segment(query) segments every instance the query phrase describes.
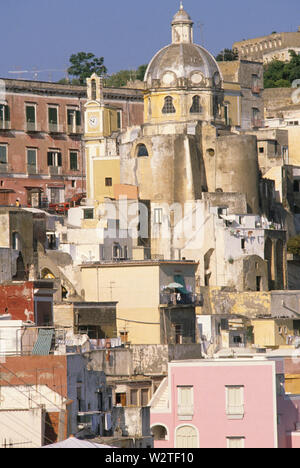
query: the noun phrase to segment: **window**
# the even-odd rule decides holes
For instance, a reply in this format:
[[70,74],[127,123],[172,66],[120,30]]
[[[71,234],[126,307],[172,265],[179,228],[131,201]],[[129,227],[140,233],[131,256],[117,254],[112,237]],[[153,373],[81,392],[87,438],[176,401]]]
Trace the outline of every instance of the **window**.
[[97,97],[96,80],[94,78],[91,82],[91,99],[96,101]]
[[110,187],[112,186],[112,178],[105,178],[105,186]]
[[193,101],[192,105],[190,109],[190,113],[201,113],[202,109],[201,108],[200,102],[200,98],[198,95],[193,97]]
[[83,210],[84,219],[93,219],[94,217],[94,210],[92,208],[88,208]]
[[138,390],[136,389],[134,389],[130,391],[130,405],[134,406],[138,406]]
[[234,448],[240,449],[245,447],[244,446],[245,438],[243,437],[227,437],[227,448],[231,449]]
[[245,239],[241,239],[241,249],[244,250],[245,248]]
[[27,170],[29,174],[35,174],[37,171],[37,150],[35,149],[27,149]]
[[0,129],[4,129],[8,128],[8,125],[7,125],[10,121],[10,110],[8,105],[4,104],[0,104]]
[[76,109],[67,109],[67,116],[68,132],[71,133],[78,133],[81,126],[81,114],[80,110]]
[[49,130],[50,132],[54,131],[54,132],[58,130],[58,108],[56,107],[49,107],[48,110],[48,114]]
[[47,156],[47,158],[48,166],[62,167],[62,156],[61,152],[57,151],[48,151]]
[[7,163],[7,146],[5,145],[0,145],[0,165],[6,165]]
[[154,223],[157,224],[162,224],[162,208],[155,208],[154,211]]
[[153,435],[154,440],[168,440],[168,435],[166,427],[165,427],[161,425],[156,425],[151,428],[151,432]]
[[70,170],[78,171],[78,152],[76,151],[70,151]]
[[12,249],[15,250],[20,250],[20,237],[18,233],[17,232],[13,232],[12,235]]
[[264,153],[264,147],[259,147],[259,153]]
[[26,122],[27,130],[30,131],[35,131],[36,129],[36,106],[34,105],[26,105]]
[[147,389],[142,389],[141,392],[141,406],[144,407],[148,405],[149,397],[149,390]]
[[170,96],[168,96],[164,98],[164,105],[161,113],[168,114],[176,113],[176,110],[173,104],[173,98]]
[[118,130],[122,129],[122,112],[123,111],[119,110],[117,112],[117,129],[120,129]]
[[239,419],[243,418],[244,414],[244,386],[226,386],[226,413],[229,418],[235,419]]
[[177,414],[180,420],[191,420],[194,413],[194,409],[193,386],[178,386],[177,389],[178,401]]
[[137,157],[147,157],[149,156],[147,148],[144,144],[139,144],[137,147]]

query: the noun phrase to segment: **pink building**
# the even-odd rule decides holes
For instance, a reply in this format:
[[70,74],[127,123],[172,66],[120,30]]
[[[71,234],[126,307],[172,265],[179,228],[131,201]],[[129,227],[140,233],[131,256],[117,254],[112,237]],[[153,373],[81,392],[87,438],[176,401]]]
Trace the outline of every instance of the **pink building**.
[[154,448],[271,448],[295,446],[300,439],[295,428],[299,419],[298,410],[300,396],[292,397],[284,394],[284,378],[282,360],[275,361],[260,357],[254,358],[178,361],[169,363],[168,376],[161,384],[151,401],[151,428],[155,439]]

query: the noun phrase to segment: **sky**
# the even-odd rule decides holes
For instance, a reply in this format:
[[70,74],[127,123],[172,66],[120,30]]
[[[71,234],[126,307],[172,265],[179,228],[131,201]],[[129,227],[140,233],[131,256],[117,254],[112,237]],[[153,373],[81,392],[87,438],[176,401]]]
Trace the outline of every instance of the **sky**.
[[[32,70],[44,70],[37,75],[39,80],[54,81],[64,77],[71,55],[80,51],[91,52],[98,57],[104,57],[104,63],[108,70],[108,75],[123,69],[137,69],[139,65],[148,63],[157,51],[171,42],[171,24],[172,18],[179,8],[180,0],[17,0],[0,0],[1,32],[0,77],[33,79]],[[194,42],[202,45],[215,55],[224,48],[231,48],[235,41],[266,35],[274,31],[281,32],[296,31],[300,25],[300,0],[253,0],[249,1],[233,0],[216,0],[212,1],[190,0],[183,0],[184,9],[190,14],[194,23]],[[20,71],[31,71],[21,75]],[[8,73],[12,71],[19,73]]]

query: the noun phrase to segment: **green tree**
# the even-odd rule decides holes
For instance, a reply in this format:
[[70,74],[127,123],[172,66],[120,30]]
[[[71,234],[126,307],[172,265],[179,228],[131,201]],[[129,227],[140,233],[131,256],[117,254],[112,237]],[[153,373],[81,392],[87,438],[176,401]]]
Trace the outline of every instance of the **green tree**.
[[293,50],[289,51],[291,58],[289,62],[274,60],[268,64],[264,68],[264,88],[291,87],[293,81],[300,78],[300,56]]
[[146,64],[142,65],[140,65],[137,70],[137,72],[136,79],[142,81],[144,80],[144,78],[148,65]]
[[71,55],[70,60],[69,59],[71,65],[68,69],[69,75],[73,76],[78,79],[80,84],[84,85],[86,82],[86,78],[90,77],[94,72],[98,75],[102,75],[107,73],[107,69],[104,65],[104,57],[97,58],[94,54],[90,53],[83,52],[79,52],[79,53]]
[[137,70],[121,70],[118,72],[108,77],[105,81],[105,85],[108,87],[124,87],[129,81],[133,81],[138,80],[142,81],[144,80],[144,76],[148,65],[140,65]]
[[238,52],[234,50],[226,48],[220,52],[216,57],[216,60],[219,61],[233,61],[238,60]]

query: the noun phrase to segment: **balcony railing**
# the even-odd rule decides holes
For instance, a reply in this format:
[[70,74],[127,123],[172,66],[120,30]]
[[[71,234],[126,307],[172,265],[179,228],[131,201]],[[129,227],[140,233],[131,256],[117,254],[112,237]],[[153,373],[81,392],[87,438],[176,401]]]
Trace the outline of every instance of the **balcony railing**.
[[181,293],[169,293],[165,292],[160,294],[160,304],[166,304],[171,306],[174,305],[187,305],[202,306],[203,304],[203,298],[201,294],[200,295],[192,293],[185,294]]
[[0,173],[7,173],[9,170],[9,165],[6,163],[0,163]]
[[3,120],[5,121],[1,120],[0,121],[0,130],[10,130],[11,128],[11,122],[9,121]]
[[25,131],[29,133],[40,132],[42,127],[35,122],[26,122]]
[[62,167],[60,166],[49,166],[49,175],[61,175],[62,171]]
[[58,134],[64,133],[64,126],[61,124],[53,123],[49,123],[48,129],[49,131],[49,133]]
[[36,165],[32,165],[28,164],[27,167],[27,172],[29,175],[33,175],[37,174],[37,167]]
[[68,125],[67,129],[67,133],[70,135],[79,135],[83,133],[82,127],[80,126],[72,125]]

